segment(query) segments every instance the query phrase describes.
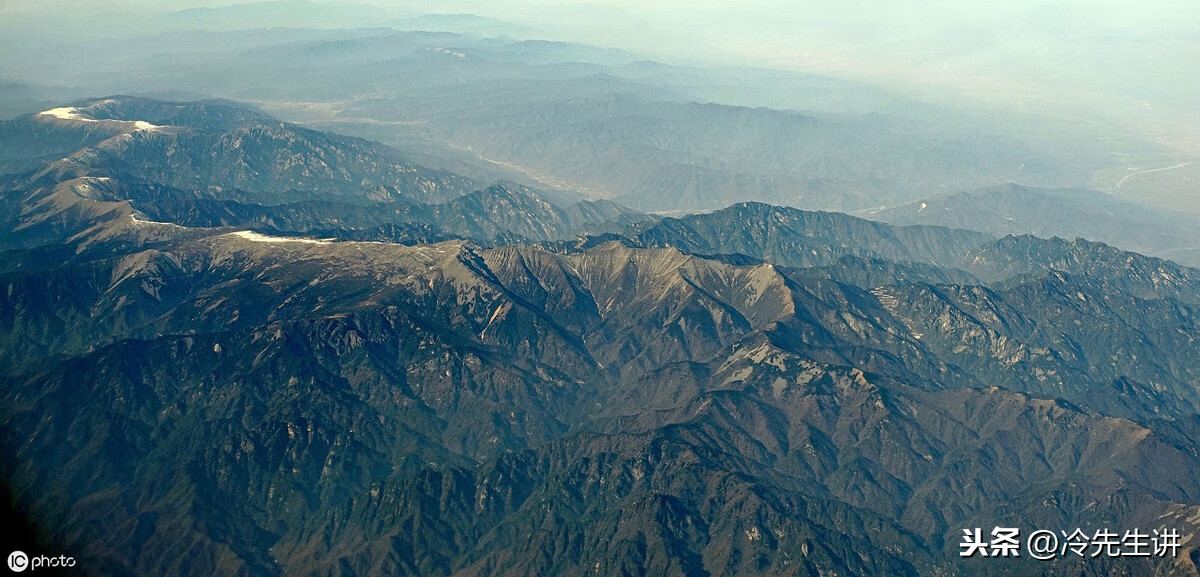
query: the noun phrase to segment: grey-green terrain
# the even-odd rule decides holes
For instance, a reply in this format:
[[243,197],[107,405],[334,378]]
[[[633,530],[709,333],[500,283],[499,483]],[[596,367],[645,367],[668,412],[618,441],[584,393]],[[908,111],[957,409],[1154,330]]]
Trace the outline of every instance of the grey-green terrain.
[[979,190],[931,197],[888,208],[860,211],[860,216],[897,225],[930,224],[982,231],[997,236],[1012,234],[1033,234],[1041,237],[1086,238],[1140,253],[1169,259],[1192,266],[1200,266],[1200,228],[1194,215],[1131,203],[1114,196],[1087,189],[1054,190],[1033,188],[1010,184]]
[[[77,556],[77,574],[100,575],[1097,575],[1200,575],[1200,318],[1200,270],[1098,241],[920,224],[904,226],[749,201],[679,218],[650,217],[624,204],[427,168],[386,145],[291,124],[234,102],[177,102],[118,96],[77,102],[0,122],[0,474],[12,510],[29,524],[42,548]],[[1043,529],[1175,529],[1184,542],[1177,556],[1046,561],[959,557],[964,527]]]

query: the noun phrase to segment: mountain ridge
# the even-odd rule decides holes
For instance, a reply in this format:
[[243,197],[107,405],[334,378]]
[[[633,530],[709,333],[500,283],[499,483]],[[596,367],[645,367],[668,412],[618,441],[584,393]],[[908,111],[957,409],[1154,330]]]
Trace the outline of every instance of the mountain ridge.
[[[1200,335],[1200,271],[1097,243],[987,234],[932,226],[896,227],[851,216],[745,203],[713,213],[624,225],[612,217],[641,218],[604,202],[564,208],[513,185],[466,193],[441,204],[368,202],[359,229],[380,207],[429,215],[432,221],[397,219],[390,223],[410,244],[319,235],[338,198],[270,206],[226,200],[229,215],[270,214],[279,230],[234,225],[205,228],[142,220],[136,199],[176,198],[225,180],[220,171],[196,170],[194,190],[128,177],[100,156],[75,166],[57,161],[38,173],[6,176],[0,186],[6,218],[0,231],[0,469],[14,506],[91,574],[531,575],[617,573],[754,575],[834,572],[861,575],[1197,573],[1195,535],[1200,534],[1200,396],[1193,350]],[[978,563],[958,557],[962,528],[998,525],[1033,528],[1124,526],[1178,528],[1185,544],[1176,559]],[[515,242],[518,234],[558,235],[555,225],[611,225],[621,233]],[[483,216],[460,225],[472,235],[511,238],[510,243],[441,237],[467,206]],[[144,176],[168,169],[146,155]],[[271,175],[281,155],[266,155]]]

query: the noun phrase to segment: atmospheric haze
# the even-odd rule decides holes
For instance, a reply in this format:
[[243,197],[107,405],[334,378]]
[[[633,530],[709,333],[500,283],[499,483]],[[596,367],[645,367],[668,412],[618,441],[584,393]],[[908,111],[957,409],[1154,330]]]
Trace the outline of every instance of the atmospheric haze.
[[[329,19],[331,2],[284,1],[259,4],[287,4],[292,26],[305,23],[305,12],[313,13],[312,24],[325,27],[374,26],[396,17],[435,13],[472,13],[526,26],[543,38],[617,47],[673,62],[710,62],[797,70],[868,82],[938,102],[952,102],[960,98],[1040,113],[1111,118],[1147,133],[1184,138],[1195,135],[1200,124],[1200,4],[1186,0],[955,2],[944,0],[897,3],[871,0],[831,3],[764,0],[749,2],[520,1],[364,2]],[[94,32],[111,30],[123,36],[151,32],[163,14],[237,6],[231,2],[42,2],[10,0],[3,9],[7,14],[5,28],[29,27],[45,33],[3,53],[4,72],[17,60],[37,59],[37,41],[57,42],[55,28],[72,35],[81,23]],[[250,19],[244,25],[265,24]]]
[[[41,2],[10,0],[0,10],[0,80],[11,92],[0,111],[6,117],[67,98],[120,93],[286,102],[292,113],[303,102],[365,96],[344,90],[296,90],[281,98],[278,90],[250,88],[264,80],[260,70],[242,63],[272,45],[283,66],[300,67],[306,57],[277,49],[290,43],[361,41],[359,63],[395,61],[390,47],[360,39],[385,29],[447,31],[471,36],[550,40],[618,50],[600,64],[656,61],[681,67],[668,72],[606,70],[642,83],[648,77],[694,100],[809,112],[896,115],[947,126],[1005,132],[1061,157],[1088,177],[1055,181],[1023,180],[1021,184],[1087,186],[1156,206],[1193,213],[1200,210],[1200,195],[1192,175],[1200,150],[1200,4],[1188,1],[953,2],[945,0],[897,3],[867,0],[836,3],[759,1],[738,3],[673,1],[648,3],[619,0],[584,2],[483,1],[415,2],[278,0],[262,2]],[[305,120],[270,105],[268,109],[295,120]],[[596,61],[595,54],[556,57]]]

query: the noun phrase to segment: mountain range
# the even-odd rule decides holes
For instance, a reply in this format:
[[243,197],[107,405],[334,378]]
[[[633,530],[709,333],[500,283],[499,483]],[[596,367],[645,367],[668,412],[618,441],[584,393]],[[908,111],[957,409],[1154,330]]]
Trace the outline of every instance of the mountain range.
[[1096,191],[1084,189],[1039,189],[1010,184],[981,190],[925,198],[889,208],[860,211],[859,216],[899,225],[930,224],[981,231],[996,236],[1011,234],[1032,234],[1040,237],[1085,238],[1102,242],[1140,253],[1167,258],[1192,266],[1200,266],[1200,236],[1193,216],[1135,204]]
[[[752,202],[677,218],[647,216],[616,203],[543,192],[513,183],[484,183],[413,163],[385,145],[293,125],[232,102],[176,103],[120,96],[82,101],[0,123],[0,211],[0,469],[14,509],[33,524],[44,547],[77,556],[83,574],[176,575],[795,575],[1200,575],[1200,365],[1192,353],[1200,336],[1200,270],[1099,242],[922,224],[902,225]],[[1184,538],[1178,556],[1051,560],[960,558],[963,529],[996,526],[1036,529],[1174,529]]]
[[[1098,134],[1078,122],[1064,127],[1046,119],[973,112],[919,102],[863,84],[814,75],[745,68],[709,68],[657,62],[640,53],[522,37],[502,23],[461,16],[432,16],[413,19],[371,18],[371,9],[287,0],[193,10],[166,18],[180,18],[178,30],[161,21],[157,32],[122,41],[48,47],[4,75],[28,82],[35,93],[67,76],[102,93],[135,93],[171,99],[212,95],[250,102],[288,121],[387,143],[416,164],[451,171],[480,182],[510,181],[534,188],[614,201],[640,211],[715,210],[737,202],[754,201],[819,210],[856,211],[1012,182],[1050,188],[1084,187],[1098,171],[1164,155],[1163,146],[1106,128]],[[339,29],[340,13],[356,15],[367,28]],[[322,23],[295,22],[296,29],[280,27],[302,16]]]

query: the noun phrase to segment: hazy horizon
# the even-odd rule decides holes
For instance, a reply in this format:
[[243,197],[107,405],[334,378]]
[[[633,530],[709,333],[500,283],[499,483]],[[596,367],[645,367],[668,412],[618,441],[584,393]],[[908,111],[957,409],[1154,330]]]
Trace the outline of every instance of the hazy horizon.
[[[1188,139],[1200,126],[1200,5],[1179,0],[1133,2],[1129,0],[1050,2],[1030,1],[967,5],[939,0],[900,5],[862,0],[832,6],[765,0],[729,6],[716,2],[647,4],[622,0],[546,3],[523,0],[499,3],[460,0],[447,2],[310,2],[309,9],[347,8],[336,17],[320,19],[320,27],[342,28],[390,24],[392,19],[427,14],[469,13],[518,24],[533,37],[624,49],[672,63],[766,67],[825,75],[866,83],[939,104],[990,105],[1009,110],[1081,120],[1113,120],[1148,137],[1167,139],[1174,146],[1188,146]],[[152,33],[161,28],[161,16],[193,8],[218,8],[250,3],[224,1],[61,3],[8,0],[0,10],[9,15],[3,28],[25,28],[26,34],[11,35],[19,43],[0,58],[0,78],[15,81],[13,61],[37,60],[40,43],[67,43],[84,34],[119,38]]]

